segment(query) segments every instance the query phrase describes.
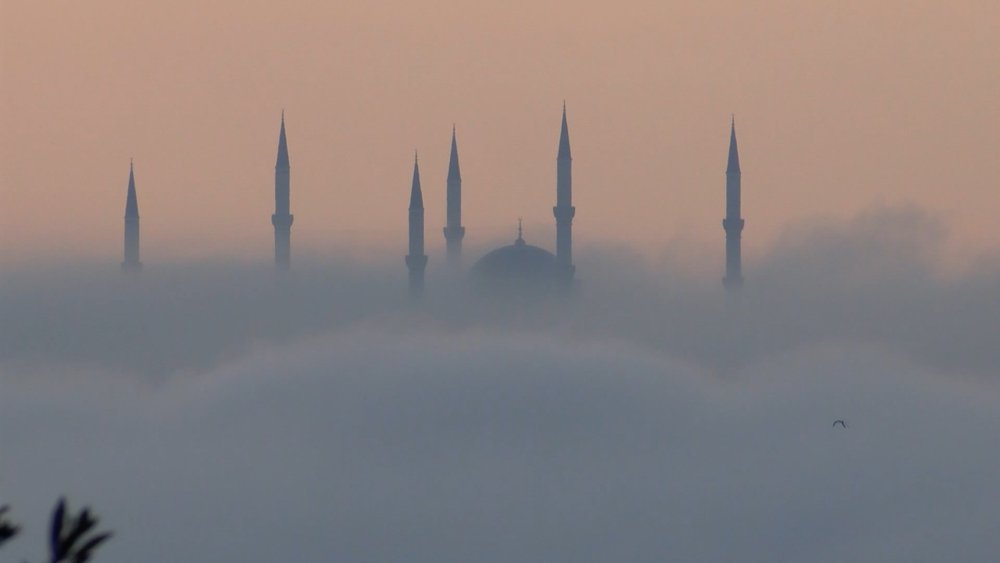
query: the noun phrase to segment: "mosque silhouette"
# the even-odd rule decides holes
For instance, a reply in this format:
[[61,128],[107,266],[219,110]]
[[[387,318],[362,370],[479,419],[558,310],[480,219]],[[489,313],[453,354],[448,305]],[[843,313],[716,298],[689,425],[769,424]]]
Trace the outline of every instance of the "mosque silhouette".
[[[575,274],[572,252],[572,223],[576,210],[572,203],[572,161],[566,108],[564,103],[557,154],[556,203],[552,211],[556,222],[555,253],[525,242],[519,220],[517,239],[512,244],[492,250],[480,258],[469,271],[469,278],[475,288],[494,294],[516,291],[566,292],[573,286]],[[726,235],[724,288],[734,292],[742,285],[741,260],[741,234],[745,223],[741,215],[741,178],[734,119],[731,127],[726,179],[726,214],[722,224]],[[294,217],[290,211],[290,166],[284,116],[282,112],[275,169],[275,211],[271,218],[274,231],[274,263],[279,271],[291,269],[291,229]],[[424,210],[418,160],[415,155],[409,207],[408,253],[405,257],[410,295],[417,299],[423,293],[425,272],[428,262],[424,247]],[[446,224],[443,229],[448,267],[460,268],[462,244],[466,230],[461,221],[461,178],[456,133],[453,126],[446,192]],[[142,266],[139,257],[139,214],[133,166],[130,162],[125,215],[123,272],[139,272]]]

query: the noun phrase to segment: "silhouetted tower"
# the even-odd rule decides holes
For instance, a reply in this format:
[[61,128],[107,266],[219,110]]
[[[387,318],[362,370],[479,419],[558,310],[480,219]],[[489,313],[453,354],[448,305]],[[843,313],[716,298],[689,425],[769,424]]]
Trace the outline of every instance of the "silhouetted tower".
[[415,154],[409,209],[409,254],[404,258],[409,271],[409,289],[411,296],[417,297],[422,294],[424,285],[424,273],[428,258],[424,253],[424,211],[417,158]]
[[447,216],[444,230],[447,246],[447,262],[454,267],[459,266],[463,239],[466,230],[461,224],[461,179],[455,129],[453,126],[453,133],[451,143],[451,150],[447,180],[446,192]]
[[142,266],[139,251],[140,245],[140,238],[138,204],[134,178],[134,168],[130,161],[130,168],[124,222],[124,259],[121,265],[123,271],[140,271]]
[[726,216],[722,223],[724,229],[726,233],[726,273],[723,282],[725,288],[731,291],[737,290],[742,286],[743,280],[741,272],[741,235],[744,225],[744,221],[741,217],[741,177],[734,118],[731,124],[731,133],[726,174]]
[[272,216],[272,223],[274,227],[274,242],[275,264],[278,269],[285,270],[290,269],[290,231],[294,217],[290,213],[290,166],[284,122],[284,112],[282,112],[275,172],[275,212]]
[[559,264],[564,270],[567,278],[572,279],[575,269],[572,258],[572,221],[575,215],[575,209],[572,205],[572,162],[565,103],[564,102],[557,160],[557,202],[553,210],[556,221],[556,257]]

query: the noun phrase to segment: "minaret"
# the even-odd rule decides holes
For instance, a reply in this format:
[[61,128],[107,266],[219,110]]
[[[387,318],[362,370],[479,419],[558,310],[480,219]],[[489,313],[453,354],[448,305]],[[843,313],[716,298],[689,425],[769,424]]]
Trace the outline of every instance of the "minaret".
[[142,266],[139,255],[140,232],[139,227],[139,217],[133,165],[130,160],[130,168],[124,222],[124,259],[121,265],[123,271],[140,271]]
[[453,267],[459,267],[463,238],[466,230],[461,224],[461,179],[455,129],[453,125],[453,131],[451,143],[451,150],[446,188],[447,220],[444,232],[447,244],[447,262]]
[[409,254],[404,258],[409,271],[409,287],[410,295],[417,298],[423,293],[425,267],[428,259],[424,252],[424,211],[417,158],[415,154],[409,209]]
[[572,258],[572,223],[575,213],[575,209],[572,205],[572,164],[565,101],[564,101],[557,161],[557,202],[553,210],[556,221],[556,257],[558,262],[564,269],[567,279],[572,279],[575,269]]
[[274,242],[275,264],[279,270],[286,270],[290,268],[290,231],[294,217],[290,213],[290,167],[284,121],[284,112],[282,112],[275,172],[275,212],[272,216],[272,223],[274,227]]
[[743,282],[741,271],[741,233],[744,226],[744,221],[741,217],[741,177],[734,119],[731,124],[731,133],[726,174],[726,216],[722,223],[724,229],[726,233],[726,273],[722,283],[727,290],[734,291],[740,288]]

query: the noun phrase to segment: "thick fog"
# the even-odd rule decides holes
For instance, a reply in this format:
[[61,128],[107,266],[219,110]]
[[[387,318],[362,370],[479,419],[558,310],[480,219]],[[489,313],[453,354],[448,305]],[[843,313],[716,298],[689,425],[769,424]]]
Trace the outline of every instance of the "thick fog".
[[591,244],[577,248],[578,289],[569,301],[498,303],[467,294],[432,255],[425,301],[409,303],[402,257],[374,260],[297,254],[292,276],[278,276],[267,263],[149,263],[139,276],[123,276],[113,265],[48,265],[0,273],[0,496],[27,530],[3,551],[4,560],[38,559],[44,548],[45,514],[59,494],[93,506],[117,535],[98,553],[98,561],[699,561],[990,561],[1000,549],[1000,448],[1000,257],[987,257],[958,275],[938,268],[946,229],[916,208],[876,209],[848,221],[816,221],[791,228],[764,254],[744,261],[746,284],[738,299],[726,298],[719,275],[705,275],[669,255],[650,262],[627,249]]

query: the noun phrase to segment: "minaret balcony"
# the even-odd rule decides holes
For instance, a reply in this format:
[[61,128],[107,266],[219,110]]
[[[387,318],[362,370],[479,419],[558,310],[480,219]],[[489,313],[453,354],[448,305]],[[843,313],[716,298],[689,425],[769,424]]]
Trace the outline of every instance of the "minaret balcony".
[[460,239],[464,238],[465,232],[465,226],[446,226],[443,230],[446,240],[451,240]]
[[571,221],[575,216],[575,207],[571,206],[558,206],[553,207],[553,211],[555,218],[559,221]]
[[405,261],[408,268],[412,270],[421,270],[425,269],[428,259],[428,255],[408,255],[405,257]]
[[740,218],[725,218],[722,222],[722,226],[727,233],[732,231],[738,233],[742,231],[745,223],[744,219]]
[[272,225],[276,228],[284,228],[286,229],[291,227],[293,223],[294,217],[292,214],[283,215],[273,214],[272,217]]

